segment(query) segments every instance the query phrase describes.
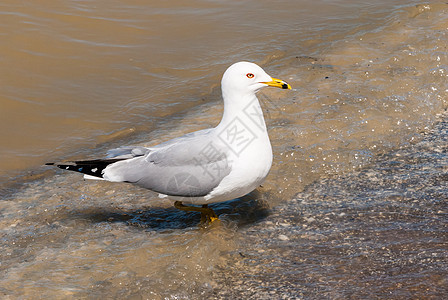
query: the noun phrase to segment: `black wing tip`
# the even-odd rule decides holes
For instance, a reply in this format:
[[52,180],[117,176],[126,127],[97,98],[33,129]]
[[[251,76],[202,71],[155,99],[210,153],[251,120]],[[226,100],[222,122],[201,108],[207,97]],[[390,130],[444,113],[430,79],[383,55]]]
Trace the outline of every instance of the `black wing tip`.
[[109,165],[124,159],[98,159],[96,160],[76,161],[72,162],[60,163],[45,163],[45,165],[54,166],[64,170],[74,171],[76,172],[85,174],[100,178],[103,178],[102,174],[104,169]]

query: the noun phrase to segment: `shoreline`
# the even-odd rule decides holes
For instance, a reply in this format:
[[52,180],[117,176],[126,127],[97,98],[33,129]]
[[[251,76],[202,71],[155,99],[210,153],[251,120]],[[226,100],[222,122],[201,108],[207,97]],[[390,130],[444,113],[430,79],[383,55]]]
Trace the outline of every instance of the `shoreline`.
[[274,207],[267,217],[250,227],[241,229],[240,248],[226,257],[229,263],[220,265],[213,277],[218,287],[210,291],[209,298],[260,298],[283,299],[282,297],[326,298],[415,297],[438,297],[446,295],[446,284],[448,261],[444,247],[446,243],[446,224],[448,193],[446,186],[448,179],[448,112],[444,111],[433,128],[422,134],[422,139],[415,144],[377,156],[370,165],[352,173],[322,179],[308,186],[291,200]]

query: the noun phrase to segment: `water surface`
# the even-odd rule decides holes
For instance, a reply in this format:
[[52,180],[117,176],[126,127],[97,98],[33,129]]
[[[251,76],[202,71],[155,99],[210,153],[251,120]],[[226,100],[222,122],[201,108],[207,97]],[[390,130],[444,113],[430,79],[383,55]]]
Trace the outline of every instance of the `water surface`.
[[[260,298],[303,297],[345,298],[350,297],[437,297],[446,285],[446,173],[446,145],[432,145],[429,155],[421,144],[424,135],[442,119],[436,117],[447,108],[448,53],[447,49],[448,5],[442,3],[420,4],[416,1],[321,1],[248,1],[229,3],[210,1],[143,2],[139,1],[65,1],[60,4],[9,1],[1,3],[0,46],[1,157],[2,198],[0,202],[0,294],[12,298],[121,298],[154,299],[256,296]],[[83,181],[80,175],[40,166],[47,160],[90,158],[104,155],[107,149],[124,144],[152,145],[188,132],[216,125],[222,113],[218,81],[228,65],[243,59],[261,64],[270,75],[288,81],[295,90],[264,89],[260,94],[274,151],[274,165],[263,187],[248,196],[213,206],[220,215],[221,223],[206,229],[198,227],[199,216],[178,211],[152,193],[126,184]],[[397,153],[410,159],[397,160]],[[434,133],[433,140],[443,135]]]

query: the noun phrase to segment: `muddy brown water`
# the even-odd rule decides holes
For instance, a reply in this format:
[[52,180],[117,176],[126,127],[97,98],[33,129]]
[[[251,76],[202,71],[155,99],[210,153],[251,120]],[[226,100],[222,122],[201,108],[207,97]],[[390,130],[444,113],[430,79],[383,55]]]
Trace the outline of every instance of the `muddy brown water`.
[[[7,1],[1,4],[0,33],[1,175],[0,226],[0,295],[6,299],[67,298],[193,299],[202,298],[441,298],[446,293],[447,249],[446,115],[448,87],[448,4],[411,1],[248,1],[240,2],[192,1],[158,2],[126,1],[63,2],[58,5],[48,2]],[[55,159],[93,158],[104,155],[107,149],[123,145],[152,145],[188,132],[216,125],[222,113],[218,81],[227,66],[238,60],[250,60],[262,65],[270,75],[288,81],[295,90],[264,89],[259,95],[264,111],[274,152],[274,165],[264,185],[242,199],[214,205],[222,222],[206,229],[198,227],[199,216],[176,211],[169,201],[161,200],[153,193],[124,184],[83,181],[79,175],[40,166],[43,162]]]

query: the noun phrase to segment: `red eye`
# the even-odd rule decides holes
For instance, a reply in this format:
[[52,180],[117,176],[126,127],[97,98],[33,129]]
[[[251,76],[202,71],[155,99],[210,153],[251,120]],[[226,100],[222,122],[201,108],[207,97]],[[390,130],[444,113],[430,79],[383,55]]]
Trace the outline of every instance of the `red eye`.
[[255,74],[250,73],[246,74],[247,77],[251,79],[252,77],[253,79],[254,75]]

